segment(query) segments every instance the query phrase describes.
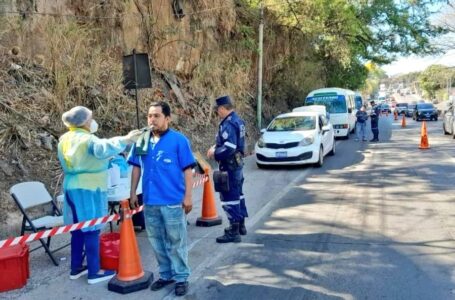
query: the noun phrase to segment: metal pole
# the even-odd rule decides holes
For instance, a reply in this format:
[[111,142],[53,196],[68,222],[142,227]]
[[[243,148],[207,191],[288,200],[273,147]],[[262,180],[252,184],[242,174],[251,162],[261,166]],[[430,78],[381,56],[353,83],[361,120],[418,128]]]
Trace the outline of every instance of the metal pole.
[[260,12],[259,38],[259,45],[258,50],[259,54],[258,61],[258,76],[257,99],[257,114],[258,128],[262,130],[262,94],[263,60],[263,38],[264,16],[264,10],[263,1],[261,1]]
[[133,49],[133,55],[134,73],[135,92],[136,108],[137,125],[137,129],[141,128],[140,127],[139,116],[139,102],[137,76],[137,68],[136,53],[136,49]]

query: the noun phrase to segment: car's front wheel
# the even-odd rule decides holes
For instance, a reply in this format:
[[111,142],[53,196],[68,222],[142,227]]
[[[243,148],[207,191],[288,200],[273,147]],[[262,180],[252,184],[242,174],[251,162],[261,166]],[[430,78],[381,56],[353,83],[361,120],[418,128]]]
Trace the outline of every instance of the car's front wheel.
[[324,156],[323,152],[323,148],[321,145],[319,152],[319,156],[317,164],[316,162],[316,167],[322,167],[323,165]]

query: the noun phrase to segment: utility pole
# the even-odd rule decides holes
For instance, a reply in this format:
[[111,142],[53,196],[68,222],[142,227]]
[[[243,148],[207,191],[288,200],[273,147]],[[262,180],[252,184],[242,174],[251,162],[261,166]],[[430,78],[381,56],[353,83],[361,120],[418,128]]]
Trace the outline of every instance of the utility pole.
[[261,1],[260,10],[260,17],[259,32],[258,61],[258,76],[257,99],[257,116],[258,126],[259,130],[262,129],[262,88],[263,66],[263,39],[264,17],[264,8],[263,1]]

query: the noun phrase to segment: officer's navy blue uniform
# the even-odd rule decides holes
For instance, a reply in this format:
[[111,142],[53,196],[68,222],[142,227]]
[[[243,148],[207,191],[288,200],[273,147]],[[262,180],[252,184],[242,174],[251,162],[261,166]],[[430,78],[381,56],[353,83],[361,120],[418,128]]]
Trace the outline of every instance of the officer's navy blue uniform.
[[[242,187],[244,181],[243,174],[243,160],[245,144],[245,123],[235,112],[231,112],[220,124],[216,140],[215,151],[214,155],[219,164],[220,171],[227,171],[229,179],[229,192],[220,192],[223,207],[231,224],[241,222],[248,216]],[[236,160],[236,155],[238,156]]]
[[378,106],[377,106],[373,107],[370,117],[371,119],[371,128],[373,135],[373,139],[370,141],[378,141],[378,136],[379,132],[378,125],[380,110]]

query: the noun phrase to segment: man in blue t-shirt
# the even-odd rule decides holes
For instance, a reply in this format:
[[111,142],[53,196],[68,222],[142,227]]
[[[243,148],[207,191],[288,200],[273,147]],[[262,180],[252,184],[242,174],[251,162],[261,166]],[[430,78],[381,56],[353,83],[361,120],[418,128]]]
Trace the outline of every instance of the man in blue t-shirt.
[[153,102],[150,107],[148,113],[148,124],[150,128],[134,146],[127,162],[133,166],[131,186],[130,203],[132,207],[138,206],[138,200],[135,192],[141,175],[146,227],[147,233],[159,265],[160,278],[152,284],[151,289],[155,291],[175,282],[175,295],[184,296],[188,290],[188,279],[190,272],[188,261],[187,232],[185,215],[192,210],[192,172],[195,162],[188,139],[182,134],[168,127],[171,117],[171,110],[167,102]]

